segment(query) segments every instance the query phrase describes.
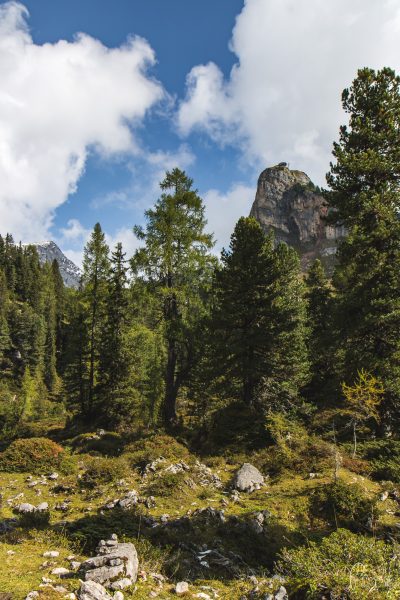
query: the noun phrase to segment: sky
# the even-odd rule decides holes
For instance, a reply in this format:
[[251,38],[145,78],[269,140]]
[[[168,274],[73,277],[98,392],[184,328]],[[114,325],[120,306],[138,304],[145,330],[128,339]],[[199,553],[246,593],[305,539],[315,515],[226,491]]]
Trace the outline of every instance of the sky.
[[400,72],[400,0],[96,0],[25,0],[0,3],[0,233],[11,232],[17,241],[36,242],[53,239],[79,266],[84,246],[95,223],[100,222],[111,247],[121,240],[129,257],[138,245],[131,228],[144,222],[144,213],[157,199],[164,172],[176,166],[188,172],[205,203],[209,231],[214,232],[217,252],[227,244],[238,217],[249,214],[260,171],[281,161],[306,172],[316,184],[323,185],[340,124],[347,122],[340,103],[341,91],[350,85],[359,68],[389,66]]

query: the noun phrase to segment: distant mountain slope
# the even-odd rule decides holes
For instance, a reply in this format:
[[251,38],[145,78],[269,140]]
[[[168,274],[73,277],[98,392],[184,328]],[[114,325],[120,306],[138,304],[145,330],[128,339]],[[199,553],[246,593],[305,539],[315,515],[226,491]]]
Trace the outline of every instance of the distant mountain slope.
[[61,275],[63,279],[64,283],[67,287],[78,288],[81,275],[80,269],[70,260],[64,254],[54,241],[46,241],[41,243],[37,243],[29,244],[35,246],[38,252],[40,261],[42,264],[46,262],[52,262],[55,258],[58,263]]

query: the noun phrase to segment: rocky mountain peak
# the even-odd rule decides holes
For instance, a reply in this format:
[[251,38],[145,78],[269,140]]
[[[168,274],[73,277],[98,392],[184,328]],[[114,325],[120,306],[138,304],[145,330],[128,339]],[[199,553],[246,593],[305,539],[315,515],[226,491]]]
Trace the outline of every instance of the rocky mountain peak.
[[265,169],[259,176],[256,194],[250,215],[256,218],[266,232],[274,232],[276,242],[284,242],[296,248],[300,253],[303,270],[316,258],[320,258],[329,270],[333,263],[337,242],[344,234],[343,229],[327,226],[324,219],[327,213],[327,207],[320,190],[303,171],[289,169],[287,163],[279,163],[278,165]]
[[69,259],[65,255],[54,241],[44,241],[44,242],[29,244],[36,247],[39,257],[41,263],[52,262],[55,258],[58,263],[61,275],[63,279],[64,283],[67,287],[78,288],[81,275],[80,269]]

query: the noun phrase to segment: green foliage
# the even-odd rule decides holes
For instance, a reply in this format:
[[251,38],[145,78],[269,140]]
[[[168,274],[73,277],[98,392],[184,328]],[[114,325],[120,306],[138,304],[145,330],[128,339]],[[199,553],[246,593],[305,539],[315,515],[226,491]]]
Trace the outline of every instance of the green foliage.
[[142,468],[147,464],[161,457],[171,461],[189,460],[190,456],[188,449],[175,438],[168,435],[153,435],[141,439],[126,446],[124,450],[124,455],[132,466]]
[[377,498],[368,496],[359,484],[347,484],[338,479],[336,482],[319,487],[316,491],[313,497],[313,511],[316,516],[325,516],[329,521],[337,526],[343,526],[357,530],[371,527],[374,523],[378,515],[377,505]]
[[0,381],[0,443],[8,442],[11,439],[16,435],[23,410],[23,405],[18,395],[9,388],[7,384]]
[[93,433],[88,433],[79,435],[72,440],[72,448],[77,452],[85,454],[97,453],[108,457],[119,456],[123,449],[124,441],[120,434],[113,432],[107,432],[100,436]]
[[20,527],[28,529],[42,529],[46,528],[49,524],[50,520],[50,511],[33,511],[33,512],[21,514],[18,518],[18,523]]
[[240,218],[231,237],[230,249],[222,253],[222,266],[216,273],[214,307],[211,325],[211,346],[213,350],[214,374],[224,395],[240,399],[246,404],[261,406],[265,412],[275,404],[292,405],[296,403],[299,389],[307,380],[307,360],[305,342],[305,304],[303,298],[303,285],[300,278],[298,257],[295,251],[281,244],[274,249],[272,238],[265,236],[258,222],[252,218]]
[[145,246],[136,252],[132,262],[133,270],[146,281],[156,296],[159,314],[164,326],[164,337],[167,350],[167,358],[165,368],[165,394],[163,404],[163,416],[165,425],[170,426],[176,422],[176,401],[180,389],[192,369],[195,354],[194,324],[204,311],[204,294],[209,284],[213,259],[208,253],[213,244],[212,237],[204,232],[206,222],[204,216],[204,207],[201,199],[192,187],[192,180],[177,168],[167,173],[160,186],[163,193],[154,208],[146,211],[147,228],[135,227],[134,231],[137,237],[144,242]]
[[391,545],[376,539],[353,534],[346,530],[340,529],[324,539],[318,544],[311,542],[306,546],[284,550],[278,563],[278,570],[287,580],[287,586],[290,593],[302,598],[318,599],[324,597],[334,600],[396,600],[400,594],[400,565],[398,553]]
[[107,484],[115,482],[127,476],[129,472],[127,463],[124,459],[118,458],[106,458],[95,457],[88,459],[85,463],[85,469],[80,480],[80,484],[82,487],[91,489],[100,484]]
[[395,483],[400,483],[400,441],[392,439],[379,439],[361,442],[358,448],[359,455],[369,463],[372,477],[380,481],[391,481]]
[[46,438],[31,438],[29,439],[18,439],[12,442],[0,455],[0,470],[12,472],[46,473],[59,467],[63,459],[64,451],[62,447],[51,440]]
[[161,497],[181,496],[184,494],[185,486],[184,482],[186,477],[185,473],[163,473],[160,475],[155,477],[150,485],[148,486],[147,491],[150,495]]
[[348,234],[339,247],[338,262],[334,280],[337,289],[338,363],[337,368],[342,380],[353,381],[362,367],[382,380],[385,392],[379,413],[385,422],[396,421],[400,414],[400,282],[398,275],[400,267],[400,222],[398,216],[400,197],[400,160],[398,138],[400,123],[400,78],[389,68],[376,71],[367,68],[360,70],[351,87],[342,93],[343,108],[349,114],[349,126],[341,126],[339,142],[334,144],[333,153],[335,160],[327,177],[330,190],[326,192],[331,222],[345,227]]

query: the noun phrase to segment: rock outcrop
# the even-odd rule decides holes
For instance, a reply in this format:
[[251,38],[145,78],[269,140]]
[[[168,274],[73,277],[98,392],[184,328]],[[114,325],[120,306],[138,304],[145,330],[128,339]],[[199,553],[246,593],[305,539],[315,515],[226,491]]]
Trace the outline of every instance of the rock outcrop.
[[304,172],[289,169],[286,163],[281,163],[275,166],[265,169],[259,176],[256,195],[250,215],[257,219],[266,233],[273,232],[276,242],[284,242],[296,249],[300,255],[303,270],[316,258],[320,258],[329,271],[334,263],[337,242],[344,234],[343,228],[337,228],[327,225],[324,219],[327,213],[327,207],[320,191]]
[[264,483],[264,478],[258,469],[249,463],[244,463],[240,469],[237,472],[234,478],[233,485],[234,488],[242,492],[252,492],[261,488]]

